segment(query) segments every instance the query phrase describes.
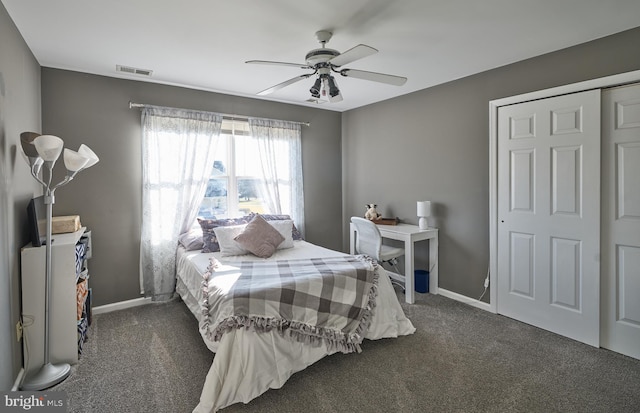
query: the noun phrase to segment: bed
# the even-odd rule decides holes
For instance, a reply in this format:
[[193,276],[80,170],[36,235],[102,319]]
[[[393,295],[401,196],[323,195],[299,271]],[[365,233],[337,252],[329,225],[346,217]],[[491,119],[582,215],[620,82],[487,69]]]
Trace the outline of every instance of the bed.
[[[263,268],[280,267],[284,265],[292,271],[295,279],[298,265],[326,266],[331,265],[362,265],[372,272],[375,288],[366,291],[372,292],[364,301],[370,300],[370,315],[360,324],[366,328],[357,331],[366,339],[392,338],[412,334],[416,329],[404,314],[385,269],[363,257],[356,257],[321,247],[298,238],[286,240],[287,247],[276,249],[269,258],[262,258],[251,253],[239,254],[229,254],[229,250],[224,248],[222,230],[216,229],[222,250],[211,252],[206,248],[188,251],[183,245],[178,247],[176,262],[177,277],[176,290],[186,305],[198,320],[200,333],[206,345],[215,355],[212,365],[206,377],[199,403],[193,412],[210,413],[239,402],[247,403],[271,388],[281,388],[292,374],[302,370],[324,357],[339,351],[346,352],[360,351],[357,334],[332,340],[323,336],[319,338],[299,333],[295,336],[283,334],[283,330],[295,332],[295,328],[260,328],[258,323],[222,327],[214,322],[218,313],[223,313],[222,304],[210,304],[226,293],[222,287],[212,285],[240,268],[258,268],[258,277],[262,277]],[[235,231],[224,229],[232,236],[245,228],[245,224],[228,226],[237,227]],[[203,226],[206,244],[207,227]]]

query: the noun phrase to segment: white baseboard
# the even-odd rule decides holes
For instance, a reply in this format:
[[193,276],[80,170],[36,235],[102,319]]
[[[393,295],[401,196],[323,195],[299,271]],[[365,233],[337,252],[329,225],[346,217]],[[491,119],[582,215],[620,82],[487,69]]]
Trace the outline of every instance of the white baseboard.
[[151,303],[151,297],[142,297],[140,298],[134,299],[98,306],[92,308],[92,312],[95,316],[95,314],[101,314],[134,307],[144,305]]
[[437,293],[446,297],[472,306],[486,311],[493,312],[490,304],[450,291],[445,289],[439,288]]

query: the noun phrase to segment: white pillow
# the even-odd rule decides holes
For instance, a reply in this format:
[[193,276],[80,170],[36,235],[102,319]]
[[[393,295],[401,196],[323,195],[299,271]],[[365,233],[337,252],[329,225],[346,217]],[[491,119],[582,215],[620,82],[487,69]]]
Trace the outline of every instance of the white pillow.
[[292,234],[293,220],[271,220],[273,221],[266,221],[277,230],[283,236],[285,240],[279,245],[278,245],[277,249],[285,249],[294,247]]
[[220,248],[221,256],[224,257],[228,256],[245,255],[249,253],[249,251],[243,248],[234,238],[243,232],[247,224],[242,225],[219,227],[213,228]]
[[203,248],[203,234],[202,230],[199,226],[198,228],[194,228],[180,235],[178,239],[187,251],[197,250]]

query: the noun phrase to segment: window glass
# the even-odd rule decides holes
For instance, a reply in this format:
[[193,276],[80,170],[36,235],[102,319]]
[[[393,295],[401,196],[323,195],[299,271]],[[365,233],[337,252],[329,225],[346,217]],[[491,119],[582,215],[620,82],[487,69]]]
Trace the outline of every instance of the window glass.
[[260,179],[254,178],[238,178],[237,182],[238,190],[238,206],[241,215],[245,215],[251,212],[258,213],[266,213],[260,194],[260,187],[261,183]]
[[217,146],[216,154],[207,188],[198,215],[204,218],[223,218],[229,215],[228,195],[229,181],[228,171],[229,141],[230,137],[223,135]]
[[235,136],[234,140],[235,146],[235,150],[236,172],[238,176],[251,177],[257,177],[262,176],[260,169],[260,162],[258,146],[253,142],[251,136]]
[[225,178],[217,178],[209,180],[203,201],[201,204],[198,216],[205,218],[222,218],[228,216],[228,206],[227,202],[228,186],[228,180]]
[[258,148],[250,136],[241,136],[234,136],[235,160],[237,181],[238,207],[241,216],[250,212],[261,213],[266,213],[263,203],[260,186],[262,183],[260,167],[261,167]]
[[261,196],[262,175],[258,147],[249,135],[247,122],[223,122],[223,132],[221,141],[216,150],[215,160],[205,195],[199,211],[199,216],[206,218],[215,218],[220,219],[246,215],[251,212],[260,213],[268,213]]

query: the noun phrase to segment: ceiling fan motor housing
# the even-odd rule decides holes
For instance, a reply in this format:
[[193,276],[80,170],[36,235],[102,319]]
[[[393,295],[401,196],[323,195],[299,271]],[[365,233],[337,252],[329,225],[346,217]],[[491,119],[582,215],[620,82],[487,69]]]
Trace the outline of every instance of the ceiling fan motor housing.
[[314,67],[318,64],[325,63],[331,59],[341,54],[337,50],[326,48],[321,48],[312,50],[307,54],[305,58],[306,62],[309,66]]

